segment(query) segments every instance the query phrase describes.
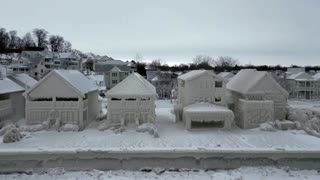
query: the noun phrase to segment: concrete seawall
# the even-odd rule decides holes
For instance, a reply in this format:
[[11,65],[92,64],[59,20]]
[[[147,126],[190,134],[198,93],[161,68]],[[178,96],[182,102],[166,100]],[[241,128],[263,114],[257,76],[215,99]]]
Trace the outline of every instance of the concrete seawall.
[[179,169],[183,168],[192,169],[227,169],[238,168],[242,166],[285,166],[302,169],[320,169],[320,151],[309,151],[305,152],[297,151],[254,151],[234,151],[236,150],[210,151],[202,150],[196,151],[135,151],[97,151],[92,150],[88,151],[32,151],[0,152],[0,173],[19,172],[26,172],[31,171],[40,172],[48,168],[62,167],[66,170],[90,170],[94,169],[105,170],[134,170],[149,169],[158,167],[166,169]]

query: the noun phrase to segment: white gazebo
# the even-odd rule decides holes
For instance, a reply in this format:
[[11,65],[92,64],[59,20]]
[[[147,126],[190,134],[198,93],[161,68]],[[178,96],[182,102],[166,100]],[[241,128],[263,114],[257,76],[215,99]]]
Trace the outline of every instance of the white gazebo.
[[82,128],[96,117],[100,111],[98,99],[98,89],[94,84],[94,82],[76,70],[53,70],[35,85],[24,93],[26,100],[26,122],[31,125],[47,123],[50,126],[60,127],[67,124],[70,124],[78,126]]
[[115,124],[125,125],[130,124],[141,124],[147,122],[153,122],[155,119],[155,100],[157,96],[155,87],[151,84],[143,77],[137,73],[132,73],[126,78],[107,92],[106,96],[108,100],[108,104],[107,109],[108,109],[107,118],[110,123]]

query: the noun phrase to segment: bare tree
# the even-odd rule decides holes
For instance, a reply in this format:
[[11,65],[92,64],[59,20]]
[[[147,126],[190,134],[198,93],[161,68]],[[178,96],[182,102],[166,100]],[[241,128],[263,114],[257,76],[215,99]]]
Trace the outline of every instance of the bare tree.
[[221,67],[233,67],[238,64],[239,64],[238,60],[228,56],[220,56],[216,62],[216,66]]
[[158,70],[160,66],[161,67],[163,63],[164,62],[160,59],[156,59],[154,60],[149,64],[149,68],[153,70]]
[[34,29],[33,32],[33,34],[37,43],[37,47],[43,48],[47,49],[48,41],[47,42],[48,32],[46,30],[42,29]]
[[20,39],[17,35],[17,31],[10,31],[9,34],[10,41],[9,44],[9,49],[17,49],[19,46],[19,39]]
[[52,35],[51,37],[50,35],[49,41],[50,47],[52,52],[62,52],[64,47],[64,38],[62,36],[56,35]]
[[8,34],[9,33],[7,33],[5,28],[0,28],[0,51],[5,51],[8,47],[10,38]]
[[72,49],[72,44],[68,41],[64,41],[63,46],[63,52],[70,52]]
[[214,58],[210,57],[212,56],[197,55],[193,60],[193,63],[197,65],[204,64],[206,64],[212,66],[216,63],[215,62]]
[[26,33],[22,40],[22,43],[24,48],[31,47],[35,47],[35,42],[33,40],[30,32]]

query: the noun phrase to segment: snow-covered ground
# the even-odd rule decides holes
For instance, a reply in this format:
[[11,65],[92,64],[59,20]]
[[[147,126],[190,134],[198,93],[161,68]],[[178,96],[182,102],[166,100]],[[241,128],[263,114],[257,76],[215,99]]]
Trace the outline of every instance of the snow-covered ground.
[[294,130],[282,131],[278,130],[274,132],[263,131],[258,128],[249,130],[244,130],[237,128],[229,131],[225,130],[210,129],[206,129],[187,131],[182,123],[175,123],[174,116],[171,112],[173,104],[165,100],[159,100],[155,102],[157,106],[156,111],[157,117],[155,125],[158,130],[159,138],[155,138],[147,133],[136,132],[133,128],[115,132],[110,130],[100,131],[93,127],[80,132],[59,132],[55,131],[25,132],[26,136],[19,142],[7,144],[2,143],[2,137],[0,137],[0,152],[41,151],[85,151],[89,150],[116,151],[136,151],[143,150],[147,151],[176,150],[188,151],[201,150],[230,150],[267,151],[320,151],[320,138],[308,135],[303,130]]
[[307,109],[311,110],[318,111],[320,112],[320,101],[312,100],[314,101],[308,100],[292,100],[288,101],[289,106],[294,107],[292,108],[303,109]]
[[40,174],[18,174],[0,175],[0,180],[16,179],[31,180],[37,179],[54,180],[58,179],[79,180],[90,180],[115,179],[120,180],[139,179],[144,179],[148,180],[153,179],[157,179],[194,180],[205,180],[209,179],[222,180],[265,180],[269,179],[282,180],[300,180],[305,179],[312,180],[316,180],[320,179],[320,173],[314,170],[296,170],[288,169],[284,168],[280,169],[273,167],[243,167],[243,168],[231,170],[199,171],[195,170],[191,171],[182,171],[178,172],[174,171],[166,171],[161,173],[161,174],[153,172],[129,171],[102,171],[94,170],[90,171],[70,172],[65,172],[61,169],[51,169],[44,173]]

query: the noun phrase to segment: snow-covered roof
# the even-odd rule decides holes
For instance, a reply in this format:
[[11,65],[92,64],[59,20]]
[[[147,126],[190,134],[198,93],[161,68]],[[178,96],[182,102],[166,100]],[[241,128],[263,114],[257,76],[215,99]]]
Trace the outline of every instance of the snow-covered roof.
[[19,85],[10,79],[8,78],[2,78],[4,79],[0,79],[0,94],[12,93],[15,92],[24,91],[24,88]]
[[219,106],[214,104],[208,103],[202,102],[204,103],[196,103],[189,105],[185,107],[184,106],[184,111],[187,112],[231,112],[231,110],[223,106]]
[[82,94],[85,94],[89,92],[97,90],[98,88],[95,84],[93,80],[90,79],[77,70],[54,70],[54,72],[58,74],[62,77],[70,84],[75,88],[79,90]]
[[222,72],[218,74],[220,76],[224,78],[229,79],[235,76],[234,75],[234,74],[230,72]]
[[21,86],[24,87],[29,88],[35,85],[38,81],[37,81],[28,75],[26,74],[12,74],[14,75],[10,75],[9,78],[17,83]]
[[51,76],[53,75],[57,75],[63,79],[73,88],[81,95],[83,96],[87,93],[97,90],[98,90],[98,88],[95,84],[95,82],[91,79],[82,74],[80,71],[76,70],[53,70],[43,78],[36,84],[29,89],[25,94],[29,94],[31,92],[38,86]]
[[320,72],[317,73],[312,77],[316,80],[320,80]]
[[150,83],[143,77],[140,74],[136,73],[132,73],[122,81],[115,86],[106,93],[107,96],[156,96],[156,90],[154,86]]
[[185,80],[189,80],[202,75],[203,74],[207,72],[207,70],[194,70],[192,71],[191,71],[182,75],[178,76],[178,79]]
[[313,80],[313,77],[309,74],[305,72],[298,72],[300,73],[291,74],[291,75],[287,77],[287,79],[296,80]]
[[[287,94],[287,93],[273,78],[268,72],[264,71],[258,71],[254,69],[243,69],[237,73],[227,84],[227,89],[238,92],[244,94],[246,94],[253,90],[256,85],[257,85],[259,81],[263,79],[263,77],[264,77],[268,76],[269,81],[267,82],[271,84],[266,85],[266,86],[271,88],[276,87],[282,92],[285,94]],[[271,85],[273,84],[274,86]]]

